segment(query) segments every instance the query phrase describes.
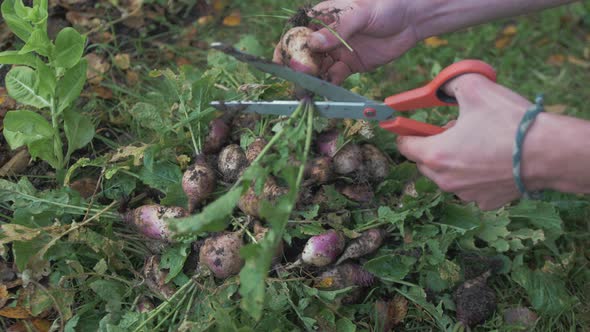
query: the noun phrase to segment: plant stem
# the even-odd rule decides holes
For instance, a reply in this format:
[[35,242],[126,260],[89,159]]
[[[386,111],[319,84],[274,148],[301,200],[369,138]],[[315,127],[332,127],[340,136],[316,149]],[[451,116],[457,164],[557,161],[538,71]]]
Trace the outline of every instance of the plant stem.
[[307,128],[305,144],[303,153],[303,157],[301,161],[301,165],[299,171],[296,182],[296,186],[295,190],[298,191],[303,178],[305,166],[307,162],[313,134],[314,105],[310,100],[306,99],[303,102],[305,105],[307,116]]
[[[187,123],[191,137],[192,144],[195,151],[195,155],[199,155],[200,154],[200,150],[199,145],[196,140],[194,132],[192,126],[189,121],[189,123]],[[182,97],[178,96],[180,97],[180,108],[184,114],[188,122],[189,117],[187,112],[185,103]],[[199,112],[200,110],[200,105],[199,107]]]
[[64,157],[63,152],[63,143],[61,139],[59,127],[59,121],[57,112],[55,99],[51,98],[50,103],[50,110],[52,121],[52,126],[54,130],[54,153],[57,159],[58,164],[56,168],[59,170],[64,169],[65,165]]

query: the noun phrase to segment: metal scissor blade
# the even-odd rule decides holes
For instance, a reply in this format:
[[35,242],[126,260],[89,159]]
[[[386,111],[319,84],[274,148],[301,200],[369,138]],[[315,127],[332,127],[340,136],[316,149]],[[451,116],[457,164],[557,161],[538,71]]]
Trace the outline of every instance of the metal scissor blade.
[[[382,121],[390,118],[395,111],[384,104],[379,104],[371,105],[371,108],[375,110],[374,115],[368,116],[363,111],[367,105],[365,102],[330,102],[314,102],[315,108],[321,116],[329,118],[345,118],[356,119],[375,120]],[[301,103],[298,101],[242,101],[224,102],[216,101],[211,103],[211,106],[223,111],[235,111],[250,112],[262,114],[281,115],[290,116]]]
[[264,72],[270,73],[276,76],[295,83],[305,89],[334,101],[344,101],[373,102],[371,100],[338,86],[304,73],[295,71],[288,67],[276,64],[264,59],[239,51],[232,46],[221,43],[212,43],[211,47],[221,51],[235,58],[240,61],[247,63]]

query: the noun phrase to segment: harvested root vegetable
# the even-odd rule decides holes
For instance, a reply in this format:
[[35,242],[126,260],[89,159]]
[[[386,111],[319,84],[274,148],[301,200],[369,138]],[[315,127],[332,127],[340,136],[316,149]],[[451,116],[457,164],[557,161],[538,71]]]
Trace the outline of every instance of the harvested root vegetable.
[[304,172],[304,176],[306,179],[306,185],[310,185],[321,184],[329,181],[333,175],[331,158],[326,156],[322,156],[324,157],[319,157],[312,160],[307,164]]
[[389,301],[379,300],[375,302],[375,309],[376,327],[375,331],[380,332],[388,332],[405,319],[408,311],[408,300],[404,297],[402,295],[396,294],[393,299]]
[[367,184],[349,184],[339,188],[339,192],[346,197],[351,200],[358,202],[364,203],[369,202],[374,198],[374,194],[371,187]]
[[362,294],[362,288],[373,285],[375,281],[375,276],[365,270],[360,265],[349,263],[336,266],[324,272],[319,276],[315,285],[318,288],[322,288],[330,290],[334,290],[341,289],[352,286],[358,286],[358,288],[353,290],[341,299],[341,303],[346,304],[358,302]]
[[229,137],[230,132],[230,128],[228,126],[223,120],[218,118],[213,120],[209,123],[209,131],[204,143],[203,148],[203,152],[207,154],[211,154],[219,152]]
[[361,149],[358,145],[350,143],[341,148],[336,154],[333,159],[333,163],[334,171],[339,174],[345,175],[353,172],[357,170],[361,167],[362,163],[362,159],[363,155]]
[[239,145],[235,144],[232,144],[225,147],[220,153],[218,159],[218,169],[221,173],[226,181],[230,182],[234,182],[238,179],[241,172],[248,164],[245,153]]
[[188,198],[189,206],[189,213],[192,213],[197,206],[206,199],[208,198],[215,188],[216,182],[216,176],[214,171],[202,156],[198,156],[194,164],[191,165],[184,173],[182,181],[182,187]]
[[155,307],[153,303],[146,297],[141,297],[138,301],[136,306],[136,310],[140,313],[146,313],[151,311],[155,309]]
[[160,268],[160,257],[155,255],[147,258],[144,265],[143,272],[144,279],[148,287],[154,292],[161,295],[167,299],[171,297],[175,292],[175,288],[170,284],[165,283],[165,280],[169,273]]
[[524,330],[530,331],[535,325],[539,317],[535,312],[525,307],[518,307],[516,308],[510,308],[505,310],[503,314],[504,322],[509,325],[521,328]]
[[371,229],[362,233],[359,237],[354,239],[348,244],[343,253],[335,264],[338,265],[347,259],[351,259],[358,258],[371,253],[377,250],[381,245],[387,234],[385,230],[381,229]]
[[492,315],[496,308],[496,296],[494,291],[486,283],[487,279],[492,273],[488,271],[478,277],[466,281],[458,287],[454,294],[456,309],[456,317],[463,325],[471,327],[483,322]]
[[[269,229],[260,225],[257,221],[254,225],[254,236],[257,241],[261,241],[266,235],[269,230]],[[272,260],[272,264],[276,264],[280,262],[283,256],[284,252],[284,244],[283,240],[281,240],[275,251],[275,252],[274,256]]]
[[242,233],[238,232],[233,233],[223,233],[207,238],[204,243],[199,252],[199,261],[200,265],[208,268],[216,278],[223,279],[238,274],[245,261],[239,255],[240,248],[243,246]]
[[232,119],[230,127],[231,127],[230,137],[232,141],[236,142],[240,142],[240,136],[244,133],[248,131],[255,132],[257,123],[259,122],[261,117],[260,114],[254,113],[241,112]]
[[127,222],[132,224],[137,228],[141,234],[153,239],[164,240],[168,240],[170,235],[169,229],[165,220],[172,218],[180,218],[188,216],[187,211],[181,207],[168,207],[156,204],[140,206],[139,207],[125,214],[123,218]]
[[322,155],[330,157],[334,157],[336,153],[338,148],[337,144],[338,138],[338,132],[335,130],[331,130],[323,132],[317,137],[316,141],[318,152]]
[[238,203],[238,207],[242,212],[255,218],[260,218],[260,205],[262,200],[266,200],[272,202],[280,196],[285,194],[288,190],[287,188],[284,188],[277,185],[273,177],[269,176],[266,180],[261,195],[257,195],[256,193],[254,184],[252,184],[245,194],[241,196]]
[[260,137],[258,137],[249,145],[246,151],[246,159],[247,159],[249,163],[251,163],[257,158],[260,153],[268,143],[264,138]]
[[[319,235],[313,236],[308,240],[302,252],[300,262],[318,267],[320,267],[328,265],[334,262],[343,251],[345,244],[345,238],[341,233],[335,230],[331,230]],[[294,265],[298,265],[297,261]]]
[[308,38],[314,31],[308,27],[299,26],[291,29],[286,32],[281,39],[280,44],[280,50],[282,58],[284,64],[297,71],[305,72],[316,77],[320,72],[322,56],[316,52],[312,52],[307,43]]
[[365,168],[367,169],[370,180],[378,181],[384,179],[389,173],[390,169],[390,165],[389,160],[386,155],[373,145],[369,144],[364,144],[362,147],[362,151]]

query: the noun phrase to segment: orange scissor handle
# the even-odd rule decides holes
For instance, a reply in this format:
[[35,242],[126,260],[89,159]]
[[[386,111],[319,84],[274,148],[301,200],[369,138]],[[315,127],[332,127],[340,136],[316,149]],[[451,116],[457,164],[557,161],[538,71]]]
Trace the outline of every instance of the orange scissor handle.
[[[471,73],[481,74],[492,81],[496,82],[496,71],[488,64],[479,60],[462,60],[451,65],[442,70],[433,80],[426,85],[419,88],[393,95],[385,99],[385,104],[397,111],[406,111],[429,107],[451,105],[457,105],[456,99],[448,95],[441,89],[444,85],[460,75]],[[444,131],[444,128],[406,118],[398,117],[393,120],[380,122],[380,126],[389,131],[401,135],[424,136],[429,136],[438,134]]]

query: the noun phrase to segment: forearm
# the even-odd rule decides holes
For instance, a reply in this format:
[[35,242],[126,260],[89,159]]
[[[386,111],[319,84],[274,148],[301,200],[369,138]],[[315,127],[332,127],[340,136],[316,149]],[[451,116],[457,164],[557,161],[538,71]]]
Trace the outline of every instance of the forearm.
[[[538,117],[525,138],[523,164],[526,185],[531,187],[531,190],[551,189],[563,192],[578,193],[590,193],[590,122],[572,117],[546,113],[542,113]],[[527,179],[527,172],[530,178]]]
[[576,0],[419,0],[411,1],[413,19],[416,36],[419,40],[432,36],[450,32],[502,18],[516,16],[574,2]]

